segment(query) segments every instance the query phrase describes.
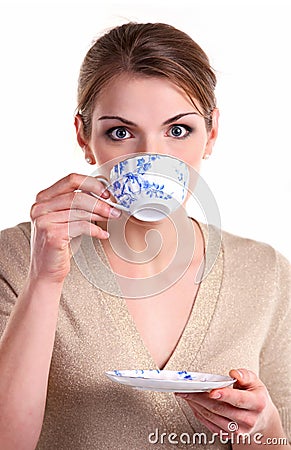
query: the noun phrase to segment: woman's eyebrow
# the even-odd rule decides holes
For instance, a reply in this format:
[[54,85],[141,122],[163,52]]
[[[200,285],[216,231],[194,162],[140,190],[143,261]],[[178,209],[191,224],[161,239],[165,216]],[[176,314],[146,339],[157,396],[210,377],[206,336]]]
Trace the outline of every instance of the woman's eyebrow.
[[128,125],[134,126],[138,126],[136,124],[131,121],[128,120],[119,116],[115,116],[115,115],[112,116],[108,115],[104,115],[106,116],[102,116],[97,120],[117,120],[122,122]]
[[[127,119],[120,117],[122,116],[110,115],[105,115],[98,118],[100,119],[97,120],[117,120],[127,125],[136,126],[138,125]],[[172,123],[176,121],[185,116],[194,114],[197,115],[198,113],[194,111],[192,112],[181,113],[170,118],[165,121],[162,125],[167,125]]]
[[185,116],[193,114],[197,115],[198,113],[193,111],[193,112],[182,113],[172,117],[172,118],[167,119],[164,123],[163,121],[163,125],[168,125],[176,121]]

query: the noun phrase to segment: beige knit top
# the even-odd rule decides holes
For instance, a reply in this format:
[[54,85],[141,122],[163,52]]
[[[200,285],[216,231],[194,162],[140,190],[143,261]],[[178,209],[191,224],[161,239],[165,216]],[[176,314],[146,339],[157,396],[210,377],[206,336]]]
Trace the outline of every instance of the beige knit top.
[[[187,403],[171,394],[136,390],[112,382],[104,375],[104,371],[116,369],[156,368],[152,358],[146,349],[122,298],[114,293],[114,278],[106,280],[110,293],[102,291],[99,286],[106,271],[106,262],[97,241],[93,243],[97,253],[91,252],[92,242],[84,238],[79,253],[79,260],[72,259],[71,271],[65,281],[61,301],[49,382],[46,410],[42,433],[37,450],[147,450],[152,448],[165,449],[176,448],[229,449],[232,445],[218,441],[213,445],[211,433],[195,419]],[[271,396],[280,413],[285,431],[291,441],[291,344],[290,340],[291,306],[291,274],[290,265],[284,257],[268,245],[223,232],[221,246],[213,268],[201,283],[192,311],[181,337],[164,369],[197,371],[223,374],[227,375],[231,368],[245,367],[255,371],[267,386]],[[1,232],[0,247],[0,334],[2,332],[26,277],[29,261],[30,224],[25,223]]]

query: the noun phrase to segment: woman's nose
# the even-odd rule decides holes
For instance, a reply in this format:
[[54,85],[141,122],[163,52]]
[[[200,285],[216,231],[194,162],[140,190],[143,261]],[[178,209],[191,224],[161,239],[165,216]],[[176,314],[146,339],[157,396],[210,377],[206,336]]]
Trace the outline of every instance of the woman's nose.
[[142,139],[141,139],[138,144],[137,152],[142,153],[152,153],[167,154],[168,152],[165,143],[160,139],[152,137],[146,137]]

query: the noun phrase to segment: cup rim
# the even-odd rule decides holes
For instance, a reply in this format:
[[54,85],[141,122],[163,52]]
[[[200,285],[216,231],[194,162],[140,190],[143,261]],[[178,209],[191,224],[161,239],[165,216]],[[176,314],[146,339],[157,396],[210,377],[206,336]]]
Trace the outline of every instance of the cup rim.
[[171,155],[158,153],[140,152],[141,153],[136,153],[135,155],[121,160],[115,164],[114,165],[111,170],[112,171],[113,171],[115,167],[119,166],[119,164],[124,162],[127,161],[131,161],[147,155],[152,156],[158,156],[164,158],[171,159],[183,164],[187,168],[188,168],[186,162],[176,157]]

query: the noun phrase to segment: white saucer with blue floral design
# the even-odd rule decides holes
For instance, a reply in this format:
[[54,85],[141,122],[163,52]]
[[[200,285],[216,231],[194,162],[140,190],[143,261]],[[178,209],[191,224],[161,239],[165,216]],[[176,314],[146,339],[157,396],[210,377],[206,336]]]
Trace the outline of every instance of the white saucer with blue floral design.
[[113,381],[136,389],[163,392],[203,392],[232,385],[236,380],[228,376],[213,374],[196,372],[182,371],[158,370],[153,369],[151,370],[117,370],[105,372],[106,376],[108,377]]

